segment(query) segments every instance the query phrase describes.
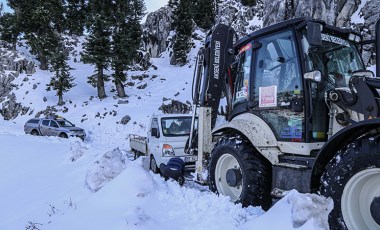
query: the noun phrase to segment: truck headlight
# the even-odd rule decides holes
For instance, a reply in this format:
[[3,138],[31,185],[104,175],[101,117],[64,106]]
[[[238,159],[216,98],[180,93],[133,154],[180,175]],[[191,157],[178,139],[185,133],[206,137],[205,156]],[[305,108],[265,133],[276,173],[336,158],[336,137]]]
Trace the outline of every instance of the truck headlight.
[[168,144],[164,144],[162,150],[163,157],[170,157],[175,155],[174,152],[174,150],[172,146]]

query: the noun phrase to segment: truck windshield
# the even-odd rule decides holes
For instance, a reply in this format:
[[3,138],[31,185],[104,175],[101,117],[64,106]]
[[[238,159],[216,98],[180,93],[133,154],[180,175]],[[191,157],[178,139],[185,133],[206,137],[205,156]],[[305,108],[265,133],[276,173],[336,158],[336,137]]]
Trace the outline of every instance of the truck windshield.
[[190,134],[191,124],[191,119],[193,119],[189,116],[190,117],[180,117],[162,118],[161,120],[162,132],[164,136],[183,136],[188,135]]
[[357,48],[354,43],[348,40],[323,32],[322,35],[322,46],[315,48],[309,48],[306,37],[305,35],[303,41],[303,47],[305,51],[307,62],[307,71],[320,70],[327,83],[330,83],[330,87],[347,87],[353,72],[359,70],[364,70],[364,65]]
[[74,124],[73,124],[67,120],[63,118],[59,118],[55,120],[58,122],[58,123],[60,127],[74,127]]

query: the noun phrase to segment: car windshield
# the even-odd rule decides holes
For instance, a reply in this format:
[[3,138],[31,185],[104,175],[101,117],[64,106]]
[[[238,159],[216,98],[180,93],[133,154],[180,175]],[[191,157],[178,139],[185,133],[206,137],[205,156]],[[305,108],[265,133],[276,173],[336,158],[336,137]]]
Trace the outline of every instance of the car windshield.
[[191,125],[191,121],[192,117],[188,116],[190,117],[181,117],[163,118],[161,119],[162,133],[166,136],[182,136],[189,135],[190,133]]
[[364,65],[357,49],[354,43],[348,40],[322,32],[322,46],[314,49],[309,47],[305,36],[303,40],[303,47],[306,54],[308,71],[319,70],[325,78],[334,88],[339,87],[347,87],[353,72],[359,70],[364,70]]
[[63,118],[59,118],[55,120],[58,122],[58,123],[60,127],[74,127],[74,124],[73,124],[67,120]]

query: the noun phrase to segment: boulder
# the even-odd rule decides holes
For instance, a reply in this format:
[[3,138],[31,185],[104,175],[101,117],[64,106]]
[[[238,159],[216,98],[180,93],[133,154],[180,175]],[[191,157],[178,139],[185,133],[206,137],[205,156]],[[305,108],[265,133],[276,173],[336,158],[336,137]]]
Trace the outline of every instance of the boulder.
[[170,102],[166,101],[159,107],[159,110],[166,114],[188,114],[191,110],[191,106],[189,106],[189,105],[176,100],[171,100]]

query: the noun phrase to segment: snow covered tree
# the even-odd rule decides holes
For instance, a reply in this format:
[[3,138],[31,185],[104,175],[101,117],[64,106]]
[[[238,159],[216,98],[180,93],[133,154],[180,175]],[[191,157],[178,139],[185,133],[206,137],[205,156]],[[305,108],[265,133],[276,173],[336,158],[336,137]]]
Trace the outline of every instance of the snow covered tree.
[[111,28],[112,23],[111,16],[113,13],[110,6],[111,6],[112,0],[107,1],[101,0],[94,0],[89,3],[87,19],[86,24],[87,30],[89,34],[86,38],[86,41],[84,45],[84,51],[81,53],[83,62],[95,65],[96,71],[95,75],[89,77],[89,82],[95,83],[97,90],[98,96],[101,100],[106,97],[104,82],[108,79],[103,70],[107,69],[110,63],[112,53],[111,52],[111,37],[112,33]]
[[66,92],[76,85],[73,82],[75,78],[71,76],[70,72],[73,68],[68,65],[67,60],[69,59],[68,54],[64,49],[64,46],[60,46],[62,47],[57,48],[55,53],[52,55],[51,62],[51,70],[54,74],[51,79],[47,87],[47,91],[55,90],[58,97],[58,105],[60,106],[64,105],[63,96],[64,92]]
[[17,20],[18,29],[23,33],[28,45],[31,47],[31,52],[37,56],[40,62],[40,67],[43,71],[48,69],[48,60],[52,52],[56,49],[60,36],[58,36],[62,31],[62,27],[64,19],[63,14],[63,4],[62,0],[36,0],[32,1],[16,0],[8,0],[8,5],[14,10]]
[[85,25],[85,21],[87,12],[87,8],[86,1],[84,0],[65,0],[65,28],[67,31],[69,35],[83,35],[83,33]]
[[241,3],[245,6],[252,6],[256,5],[257,1],[255,0],[241,0]]
[[178,0],[180,1],[173,0],[173,5],[178,4],[173,10],[173,22],[175,29],[176,34],[175,39],[173,46],[173,55],[171,60],[171,64],[185,65],[187,62],[187,54],[190,50],[192,45],[191,42],[191,37],[194,25],[191,12],[192,7],[191,3],[193,2],[190,0]]
[[123,84],[126,80],[126,75],[125,71],[128,70],[128,66],[132,64],[134,59],[141,44],[141,34],[142,36],[140,22],[145,10],[145,3],[141,0],[121,0],[115,2],[113,11],[114,19],[112,37],[112,50],[111,65],[114,72],[112,75],[119,97],[124,97],[126,96]]
[[215,4],[215,0],[194,0],[194,5],[193,3],[194,11],[193,9],[194,15],[194,21],[200,28],[208,30],[212,27],[215,21],[215,11],[216,9]]
[[12,44],[12,50],[16,50],[17,37],[19,36],[20,32],[19,28],[18,28],[16,15],[13,13],[5,13],[0,16],[0,39],[9,43]]

